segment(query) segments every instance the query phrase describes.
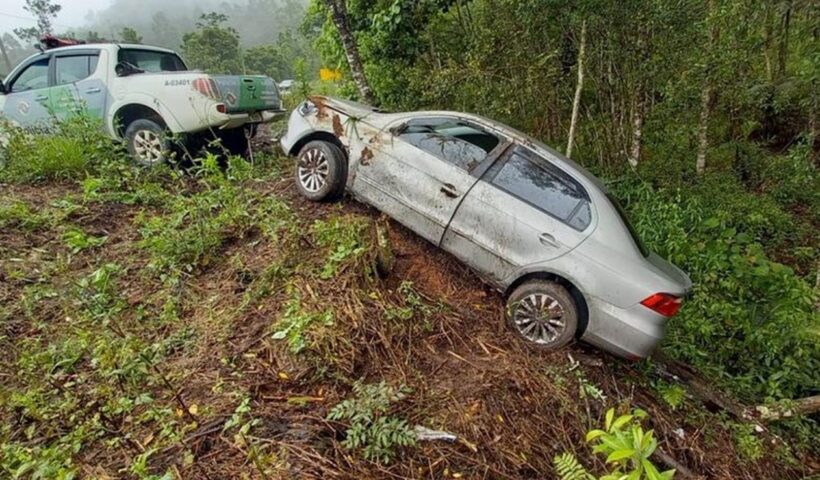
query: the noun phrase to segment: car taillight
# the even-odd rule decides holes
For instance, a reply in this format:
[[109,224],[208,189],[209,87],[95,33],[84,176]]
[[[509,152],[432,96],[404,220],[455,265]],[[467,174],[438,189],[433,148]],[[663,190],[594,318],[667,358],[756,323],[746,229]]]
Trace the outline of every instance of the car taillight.
[[641,302],[642,305],[664,316],[671,317],[677,314],[682,304],[682,298],[666,293],[656,293],[645,299]]
[[214,80],[210,78],[198,78],[193,81],[192,84],[193,89],[207,97],[218,101],[221,97],[218,86]]

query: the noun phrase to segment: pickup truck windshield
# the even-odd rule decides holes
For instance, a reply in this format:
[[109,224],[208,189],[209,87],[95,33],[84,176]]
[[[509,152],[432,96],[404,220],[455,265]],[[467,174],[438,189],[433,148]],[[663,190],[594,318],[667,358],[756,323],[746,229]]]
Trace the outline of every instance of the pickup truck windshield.
[[179,56],[174,53],[150,50],[127,48],[121,48],[118,52],[118,62],[126,62],[146,72],[153,73],[162,72],[185,71],[187,68]]

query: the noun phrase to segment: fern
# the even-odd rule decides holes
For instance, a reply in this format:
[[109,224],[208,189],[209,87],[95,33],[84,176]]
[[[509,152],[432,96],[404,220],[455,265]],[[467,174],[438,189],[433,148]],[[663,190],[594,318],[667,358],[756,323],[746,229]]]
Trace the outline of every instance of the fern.
[[587,472],[585,468],[576,458],[572,453],[565,452],[561,455],[554,457],[554,463],[561,480],[595,480],[594,476]]

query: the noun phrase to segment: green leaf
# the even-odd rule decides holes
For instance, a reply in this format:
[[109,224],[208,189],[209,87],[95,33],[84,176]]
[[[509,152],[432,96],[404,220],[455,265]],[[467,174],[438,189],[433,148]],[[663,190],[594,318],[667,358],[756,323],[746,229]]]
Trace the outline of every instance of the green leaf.
[[606,434],[606,432],[602,430],[599,429],[595,429],[590,431],[586,434],[586,441],[589,442],[601,436]]
[[610,427],[611,427],[615,412],[614,408],[610,408],[606,414],[605,429],[610,432]]
[[660,474],[656,468],[650,461],[645,458],[641,458],[641,463],[645,469],[646,475],[648,480],[663,480],[663,478]]
[[619,429],[624,425],[629,422],[633,419],[633,415],[623,415],[616,419],[612,425],[612,429]]
[[611,453],[606,459],[606,463],[616,462],[625,458],[631,457],[635,453],[635,449],[620,449],[622,450],[617,450]]

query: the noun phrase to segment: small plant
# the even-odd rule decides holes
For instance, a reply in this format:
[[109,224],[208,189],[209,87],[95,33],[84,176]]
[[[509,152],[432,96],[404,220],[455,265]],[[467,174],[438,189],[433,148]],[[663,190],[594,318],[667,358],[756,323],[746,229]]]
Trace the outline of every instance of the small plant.
[[314,312],[306,311],[303,307],[300,296],[296,290],[291,287],[291,297],[286,304],[284,312],[282,316],[275,326],[276,330],[273,335],[273,339],[287,341],[289,349],[292,353],[300,353],[307,345],[306,332],[313,325],[317,324],[328,326],[333,325],[333,309],[328,309],[322,312]]
[[[672,480],[676,471],[670,470],[661,473],[649,459],[658,446],[652,430],[644,432],[640,422],[649,416],[645,411],[636,408],[632,413],[615,417],[615,410],[612,408],[607,411],[604,428],[589,431],[586,436],[586,442],[594,442],[593,453],[606,455],[606,463],[611,470],[598,480]],[[554,463],[562,480],[581,480],[594,479],[570,452],[554,458]]]
[[763,442],[760,437],[755,434],[754,426],[747,424],[732,424],[731,428],[733,432],[733,438],[737,449],[742,456],[753,461],[760,459],[764,453],[764,447]]
[[591,475],[572,453],[566,452],[561,455],[555,457],[553,461],[556,467],[557,472],[560,476],[561,480],[595,480],[595,476]]
[[350,216],[332,218],[327,221],[317,220],[313,226],[313,233],[317,244],[327,250],[329,254],[320,274],[321,279],[328,279],[334,277],[342,266],[348,262],[361,256],[366,250],[363,234],[367,224],[363,218]]
[[70,249],[73,254],[89,248],[100,246],[106,242],[108,237],[106,236],[96,237],[88,234],[78,227],[70,227],[63,235],[63,241]]
[[679,408],[683,403],[686,397],[685,389],[679,385],[675,384],[668,384],[661,381],[656,387],[663,401],[669,405],[673,409]]
[[392,405],[406,397],[408,390],[405,386],[393,387],[384,382],[376,384],[363,384],[357,381],[353,386],[354,397],[343,401],[332,408],[327,418],[336,421],[348,420],[351,426],[346,431],[346,438],[341,444],[348,449],[361,449],[365,459],[387,464],[395,458],[397,448],[415,445],[415,436],[405,420],[388,414]]

